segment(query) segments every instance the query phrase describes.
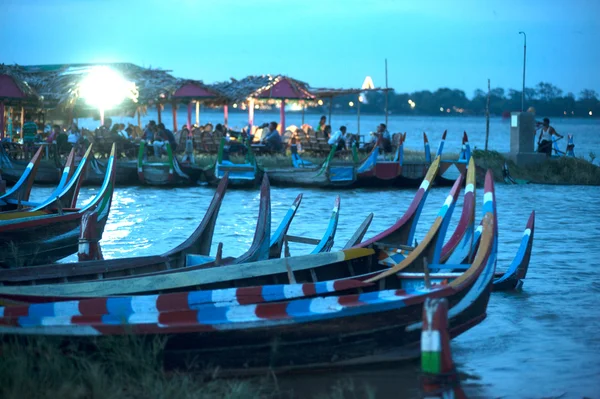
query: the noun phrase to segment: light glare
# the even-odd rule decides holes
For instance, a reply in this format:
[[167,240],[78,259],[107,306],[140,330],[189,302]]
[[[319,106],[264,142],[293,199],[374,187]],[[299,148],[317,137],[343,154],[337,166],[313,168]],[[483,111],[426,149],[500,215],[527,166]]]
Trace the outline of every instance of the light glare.
[[79,86],[79,94],[88,104],[93,106],[102,110],[108,110],[122,103],[127,97],[137,103],[138,92],[135,83],[126,81],[119,73],[106,66],[98,66],[91,69],[87,76],[83,79]]

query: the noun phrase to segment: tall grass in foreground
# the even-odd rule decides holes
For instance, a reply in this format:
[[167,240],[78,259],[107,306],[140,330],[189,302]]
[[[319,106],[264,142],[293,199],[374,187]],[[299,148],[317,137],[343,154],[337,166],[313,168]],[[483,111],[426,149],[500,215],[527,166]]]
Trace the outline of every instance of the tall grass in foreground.
[[105,337],[86,341],[85,348],[80,340],[66,341],[53,337],[5,338],[0,347],[0,397],[7,399],[42,398],[162,398],[166,399],[187,398],[273,398],[273,390],[268,382],[260,380],[224,380],[212,378],[214,374],[175,372],[166,373],[161,365],[165,339],[144,340],[134,336],[121,337]]
[[[167,371],[163,370],[163,355],[166,342],[165,338],[146,339],[139,336],[124,336],[64,339],[59,337],[23,336],[4,336],[0,344],[0,398],[7,399],[81,399],[85,398],[104,399],[147,399],[151,398],[170,399],[197,399],[220,398],[230,399],[265,398],[308,398],[289,389],[280,389],[278,378],[272,374],[262,378],[246,379],[219,379],[219,369],[199,369],[193,364],[187,370]],[[338,378],[329,382],[315,398],[324,399],[361,398],[376,398],[375,391],[369,384],[357,384],[350,378]]]

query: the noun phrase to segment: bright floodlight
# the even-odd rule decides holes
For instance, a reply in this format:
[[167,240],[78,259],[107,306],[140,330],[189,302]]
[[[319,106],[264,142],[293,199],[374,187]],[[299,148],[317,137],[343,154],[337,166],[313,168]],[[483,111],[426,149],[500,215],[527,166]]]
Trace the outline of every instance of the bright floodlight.
[[137,93],[135,83],[126,81],[119,73],[106,66],[97,66],[92,68],[88,74],[79,85],[79,93],[81,98],[84,98],[87,103],[102,110],[110,109],[122,103],[124,99],[129,98],[137,102]]

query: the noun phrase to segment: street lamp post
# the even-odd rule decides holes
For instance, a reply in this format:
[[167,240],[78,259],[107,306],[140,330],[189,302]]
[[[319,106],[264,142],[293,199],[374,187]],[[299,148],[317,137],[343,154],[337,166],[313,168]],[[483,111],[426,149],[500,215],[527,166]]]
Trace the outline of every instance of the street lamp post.
[[526,36],[525,32],[521,31],[520,30],[519,34],[523,34],[524,38],[524,51],[523,72],[523,77],[521,105],[521,112],[524,112],[524,103],[525,83],[526,63]]

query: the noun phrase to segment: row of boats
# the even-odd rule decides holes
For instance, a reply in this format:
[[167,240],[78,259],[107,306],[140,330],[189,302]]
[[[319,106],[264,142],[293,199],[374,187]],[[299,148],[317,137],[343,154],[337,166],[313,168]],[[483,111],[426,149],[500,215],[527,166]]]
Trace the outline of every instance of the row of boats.
[[[493,176],[489,170],[485,177],[481,218],[476,224],[476,177],[474,161],[470,158],[465,172],[457,177],[427,234],[416,245],[415,232],[423,205],[440,170],[441,160],[438,155],[430,166],[405,214],[388,228],[369,239],[364,238],[373,216],[369,215],[339,252],[332,250],[339,217],[340,201],[337,197],[328,228],[319,241],[287,234],[302,201],[301,195],[294,201],[275,231],[271,231],[270,175],[265,172],[261,183],[259,214],[251,247],[239,257],[225,256],[222,243],[212,255],[213,234],[222,202],[230,181],[229,173],[224,173],[200,224],[185,242],[161,255],[103,260],[99,242],[108,216],[116,179],[115,149],[113,145],[103,183],[93,199],[83,208],[74,208],[90,149],[77,168],[65,167],[60,184],[47,200],[35,205],[27,200],[32,186],[33,162],[15,186],[0,198],[0,263],[0,302],[0,335],[57,335],[70,339],[112,335],[135,334],[147,338],[166,334],[165,361],[169,367],[185,366],[193,360],[197,365],[218,367],[222,374],[248,375],[390,363],[412,358],[422,353],[429,388],[448,382],[444,369],[449,363],[440,360],[440,352],[449,354],[448,340],[468,330],[483,321],[492,291],[520,289],[527,274],[533,240],[535,213],[530,216],[518,251],[509,267],[497,272],[498,226]],[[310,254],[290,256],[287,245],[292,240],[314,245]],[[464,196],[459,222],[453,232],[446,231],[463,186]],[[51,263],[77,251],[79,263]],[[454,391],[459,386],[452,382],[446,388]]]
[[[167,186],[194,185],[200,182],[207,182],[216,186],[227,172],[230,187],[255,187],[259,185],[264,174],[268,173],[271,184],[279,186],[313,187],[318,188],[379,187],[418,187],[432,162],[429,142],[426,134],[423,135],[424,149],[424,157],[422,161],[405,162],[404,149],[406,134],[402,134],[399,140],[399,144],[394,154],[387,160],[381,153],[377,144],[361,162],[354,147],[352,160],[344,161],[336,157],[335,145],[322,163],[316,164],[305,159],[298,153],[296,145],[291,145],[291,155],[288,165],[269,167],[261,166],[250,145],[245,146],[245,156],[243,162],[233,162],[228,150],[229,146],[224,137],[221,141],[216,161],[207,167],[201,167],[189,162],[181,162],[172,151],[170,145],[166,145],[166,156],[158,160],[148,160],[147,142],[140,141],[137,161],[118,158],[116,183],[120,185],[140,184],[154,186]],[[465,172],[471,153],[467,135],[464,132],[461,151],[457,160],[443,161],[435,180],[436,185],[451,186],[458,175]],[[14,158],[8,155],[19,150],[8,151],[0,146],[0,168],[5,179],[10,183],[15,183],[27,168],[28,163]],[[56,184],[62,178],[59,172],[61,165],[57,165],[56,161],[42,161],[41,157],[33,158],[38,164],[34,178],[35,183]],[[95,158],[92,154],[90,161],[90,167],[85,171],[84,184],[100,185],[107,170],[106,162]],[[435,156],[442,156],[446,135],[445,131]]]

